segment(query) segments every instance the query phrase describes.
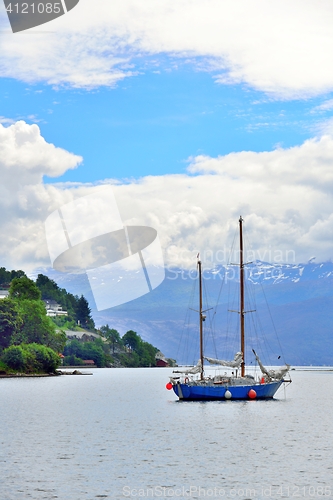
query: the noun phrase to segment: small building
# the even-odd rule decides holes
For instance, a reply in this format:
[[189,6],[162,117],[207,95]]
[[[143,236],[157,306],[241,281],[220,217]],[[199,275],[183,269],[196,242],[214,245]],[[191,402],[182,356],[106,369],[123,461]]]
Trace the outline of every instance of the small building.
[[87,366],[95,366],[95,362],[92,360],[83,360],[84,365]]
[[167,367],[169,366],[169,362],[168,361],[164,355],[161,351],[158,351],[155,356],[156,362],[156,366],[159,367]]
[[169,364],[166,359],[156,359],[156,366],[159,367],[168,367],[169,365]]
[[47,316],[53,317],[60,316],[66,316],[68,315],[67,311],[63,310],[61,305],[56,302],[55,300],[51,299],[47,299],[43,300],[44,303],[46,308]]
[[9,295],[9,291],[7,290],[0,290],[0,299],[7,298]]

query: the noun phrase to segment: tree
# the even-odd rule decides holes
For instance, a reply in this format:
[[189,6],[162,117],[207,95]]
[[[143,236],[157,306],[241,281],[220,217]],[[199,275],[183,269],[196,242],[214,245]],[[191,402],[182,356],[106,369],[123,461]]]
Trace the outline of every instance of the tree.
[[130,329],[122,338],[123,344],[133,351],[136,351],[138,347],[141,340],[140,336],[135,332],[131,330]]
[[27,352],[27,362],[31,365],[26,368],[31,372],[54,373],[56,369],[60,364],[60,359],[59,355],[55,353],[53,349],[36,343],[26,345],[22,345],[23,350]]
[[158,351],[158,349],[153,346],[149,343],[142,340],[140,336],[134,331],[130,330],[123,336],[122,340],[125,346],[129,347],[131,350],[131,359],[126,361],[125,360],[126,356],[122,356],[122,362],[127,366],[148,366],[156,366],[156,360],[155,356]]
[[5,267],[0,267],[0,284],[3,285],[10,283],[11,279],[11,275],[10,271],[7,271]]
[[2,360],[9,368],[17,370],[24,370],[27,362],[27,357],[25,352],[21,346],[11,346],[4,350],[2,356]]
[[37,301],[41,299],[41,293],[35,283],[27,277],[23,276],[24,277],[14,278],[12,281],[9,290],[9,297],[13,299],[24,300],[24,299],[33,300]]
[[105,367],[105,355],[103,351],[103,348],[98,341],[99,340],[101,341],[101,339],[97,339],[94,341],[83,342],[75,339],[67,343],[65,347],[64,352],[65,356],[74,356],[83,360],[92,359],[98,367]]
[[52,320],[47,316],[45,306],[43,302],[39,300],[28,300],[26,299],[18,301],[18,306],[22,320],[21,328],[16,331],[12,336],[11,343],[16,345],[23,343],[27,344],[34,343],[42,344],[53,349],[57,352],[62,352],[63,349],[66,342],[66,335],[62,332],[57,332],[56,327]]
[[49,373],[54,372],[60,363],[60,357],[51,349],[45,346],[36,343],[24,344],[17,346],[11,346],[3,351],[2,360],[9,368],[30,373]]
[[95,325],[93,320],[91,317],[91,310],[88,302],[82,294],[81,296],[78,300],[76,306],[76,319],[80,322],[81,326],[94,329]]
[[0,301],[0,346],[4,348],[8,347],[10,345],[12,336],[19,331],[22,325],[22,319],[19,313],[19,309],[17,303],[11,299],[5,298]]
[[156,366],[156,354],[159,350],[149,343],[142,340],[138,348],[137,352],[140,358],[139,366]]
[[24,272],[25,271],[20,270],[16,271],[15,270],[9,271],[7,271],[5,267],[1,267],[0,270],[0,284],[3,285],[7,285],[15,278],[19,278],[23,276],[26,276]]
[[116,344],[120,345],[122,343],[120,335],[118,331],[114,329],[111,329],[108,324],[106,325],[101,327],[100,330],[101,333],[107,340],[112,346],[113,354],[115,351],[115,346]]

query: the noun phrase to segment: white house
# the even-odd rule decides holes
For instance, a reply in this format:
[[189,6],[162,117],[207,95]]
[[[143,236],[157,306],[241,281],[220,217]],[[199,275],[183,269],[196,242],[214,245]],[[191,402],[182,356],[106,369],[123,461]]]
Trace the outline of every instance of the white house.
[[66,316],[68,313],[62,309],[62,306],[58,304],[55,300],[51,299],[45,299],[43,301],[45,305],[47,313],[47,316],[53,317],[58,316]]

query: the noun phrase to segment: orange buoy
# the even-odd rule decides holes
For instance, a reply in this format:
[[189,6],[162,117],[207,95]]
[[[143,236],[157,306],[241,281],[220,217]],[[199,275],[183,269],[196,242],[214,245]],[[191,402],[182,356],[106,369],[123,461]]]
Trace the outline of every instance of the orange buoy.
[[255,399],[257,395],[255,390],[254,389],[250,389],[248,393],[248,397],[251,399]]
[[166,385],[166,388],[167,390],[171,390],[173,387],[172,383],[170,382],[169,381]]

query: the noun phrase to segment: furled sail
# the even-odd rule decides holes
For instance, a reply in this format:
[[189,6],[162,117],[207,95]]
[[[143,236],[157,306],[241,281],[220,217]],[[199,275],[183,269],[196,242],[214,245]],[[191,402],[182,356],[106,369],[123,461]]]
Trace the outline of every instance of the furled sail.
[[279,369],[277,370],[269,370],[265,368],[256,352],[252,349],[260,368],[263,374],[267,376],[270,379],[281,380],[285,374],[289,371],[290,367],[290,365],[286,364]]
[[239,368],[243,360],[243,356],[242,352],[237,352],[235,356],[233,361],[228,361],[222,360],[206,357],[204,357],[209,363],[214,364],[220,365],[233,368]]
[[173,373],[183,373],[187,375],[188,374],[195,374],[200,373],[202,368],[201,365],[201,360],[199,360],[196,366],[192,367],[193,368],[188,368],[181,370],[173,370]]

